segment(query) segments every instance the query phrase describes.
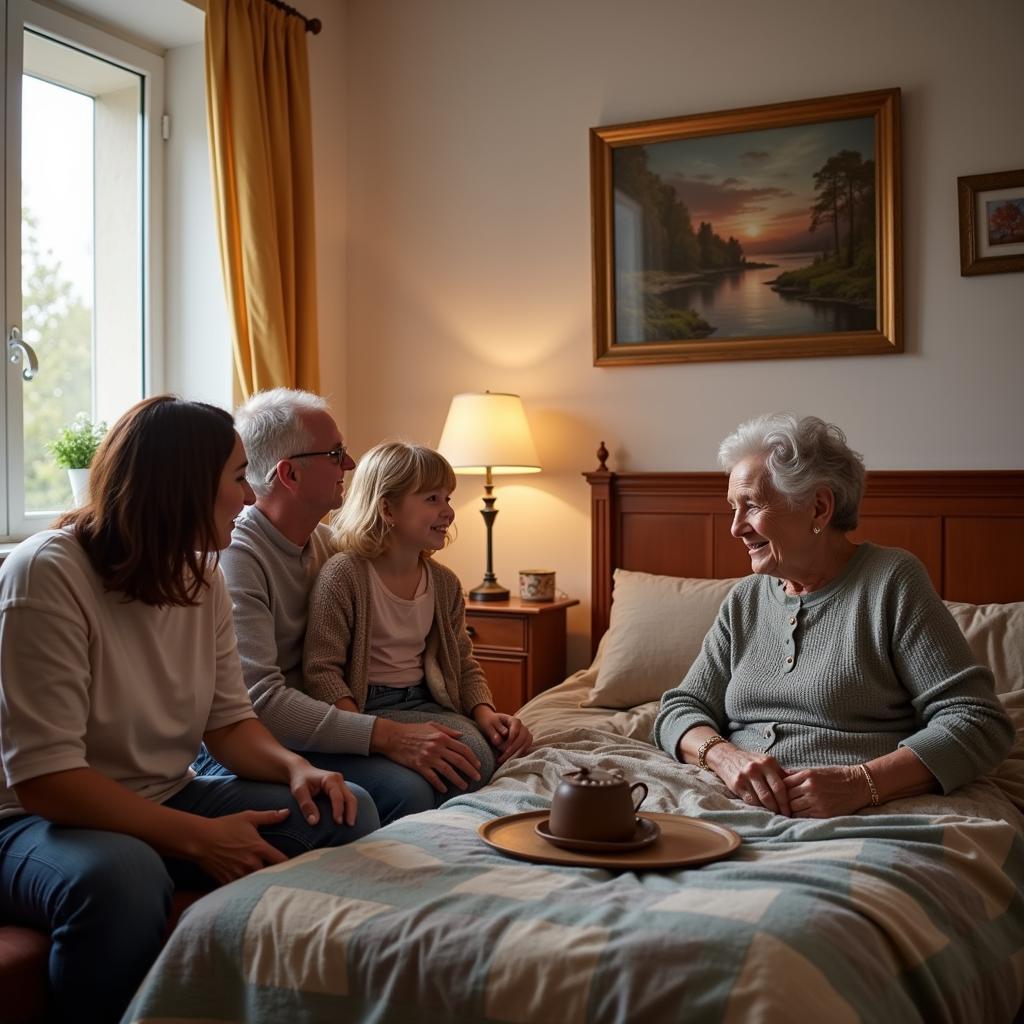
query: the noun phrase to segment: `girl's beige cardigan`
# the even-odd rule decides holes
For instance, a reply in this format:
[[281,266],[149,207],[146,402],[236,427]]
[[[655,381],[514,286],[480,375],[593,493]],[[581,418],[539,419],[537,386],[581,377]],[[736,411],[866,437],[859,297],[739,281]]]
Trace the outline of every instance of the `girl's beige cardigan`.
[[[309,695],[332,704],[344,697],[352,697],[362,712],[367,697],[371,610],[369,564],[364,558],[350,553],[339,553],[326,561],[311,591],[304,654],[303,674]],[[434,617],[424,652],[424,679],[436,703],[467,716],[477,704],[495,705],[483,671],[472,655],[472,645],[465,627],[465,605],[460,581],[450,569],[426,559],[435,597]]]

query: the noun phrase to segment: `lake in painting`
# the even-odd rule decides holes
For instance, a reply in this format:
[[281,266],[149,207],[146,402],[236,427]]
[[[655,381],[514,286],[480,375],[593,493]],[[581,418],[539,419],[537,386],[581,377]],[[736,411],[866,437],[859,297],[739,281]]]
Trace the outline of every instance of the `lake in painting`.
[[772,283],[784,272],[812,265],[816,254],[766,254],[757,258],[772,265],[716,273],[697,282],[660,292],[660,298],[671,308],[693,310],[716,329],[710,337],[756,337],[873,329],[876,321],[875,310],[848,303],[823,300],[811,301],[793,294],[773,290]]
[[867,330],[876,328],[874,118],[866,117],[759,131],[620,147],[613,154],[616,314],[616,343],[779,337]]

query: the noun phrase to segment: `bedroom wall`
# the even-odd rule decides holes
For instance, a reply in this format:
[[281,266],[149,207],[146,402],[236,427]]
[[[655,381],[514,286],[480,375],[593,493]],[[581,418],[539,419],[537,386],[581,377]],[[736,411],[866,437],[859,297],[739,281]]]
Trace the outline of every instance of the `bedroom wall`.
[[165,373],[164,389],[231,409],[233,403],[229,313],[225,294],[213,204],[206,107],[204,47],[202,43],[170,48],[165,53],[165,107],[171,118],[171,136],[164,146]]
[[306,0],[298,6],[307,18],[320,18],[322,27],[320,35],[307,35],[313,127],[314,185],[318,215],[316,224],[318,324],[321,347],[321,390],[340,410],[346,406],[347,354],[346,312],[347,308],[346,273],[346,215],[345,162],[348,125],[346,114],[348,49],[347,8],[336,0]]
[[[814,412],[840,423],[872,468],[1021,468],[1024,410],[1023,276],[1012,274],[962,279],[958,265],[956,177],[1021,166],[1024,111],[1020,103],[1019,40],[1024,32],[1024,6],[1013,0],[966,6],[956,0],[821,2],[559,0],[513,4],[499,0],[350,0],[342,41],[312,41],[314,91],[336,84],[342,64],[347,72],[347,106],[321,96],[316,113],[318,160],[346,145],[343,188],[318,176],[321,246],[331,261],[320,269],[324,388],[345,399],[340,418],[357,450],[393,434],[436,444],[451,395],[462,390],[508,390],[523,394],[545,473],[499,481],[495,543],[498,578],[514,586],[519,567],[555,568],[560,588],[584,602],[570,613],[570,668],[586,661],[589,614],[589,493],[579,472],[595,468],[594,448],[604,439],[617,469],[713,470],[717,441],[743,418],[775,408]],[[889,87],[903,89],[905,355],[605,368],[592,366],[590,251],[587,129],[591,126]],[[455,498],[461,535],[443,557],[471,587],[482,574],[484,545],[477,480],[464,477]],[[325,15],[325,33],[335,32],[339,14]],[[348,234],[344,258],[336,250],[340,230]],[[337,293],[323,295],[325,275]]]

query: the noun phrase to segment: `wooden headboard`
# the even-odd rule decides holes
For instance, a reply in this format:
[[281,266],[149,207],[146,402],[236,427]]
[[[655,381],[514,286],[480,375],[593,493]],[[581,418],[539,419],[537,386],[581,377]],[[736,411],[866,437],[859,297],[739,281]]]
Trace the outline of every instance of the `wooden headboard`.
[[[866,492],[861,505],[860,525],[851,538],[910,550],[924,563],[938,592],[946,599],[977,603],[1024,601],[1024,471],[882,471],[868,473]],[[725,473],[617,473],[603,470],[585,474],[591,489],[592,545],[592,647],[594,651],[608,625],[615,568],[677,576],[726,579],[750,574],[749,559],[742,545],[730,535],[731,514],[726,501],[727,479]]]

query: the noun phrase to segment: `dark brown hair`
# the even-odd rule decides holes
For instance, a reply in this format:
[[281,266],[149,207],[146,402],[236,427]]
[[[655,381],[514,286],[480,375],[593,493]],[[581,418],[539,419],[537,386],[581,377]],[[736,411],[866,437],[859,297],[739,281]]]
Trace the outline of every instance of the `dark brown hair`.
[[120,590],[130,599],[157,606],[196,604],[219,548],[214,509],[221,475],[236,441],[231,414],[215,406],[164,395],[143,400],[127,411],[113,426],[97,450],[90,472],[90,499],[86,505],[63,515],[55,525],[71,528],[108,590]]

